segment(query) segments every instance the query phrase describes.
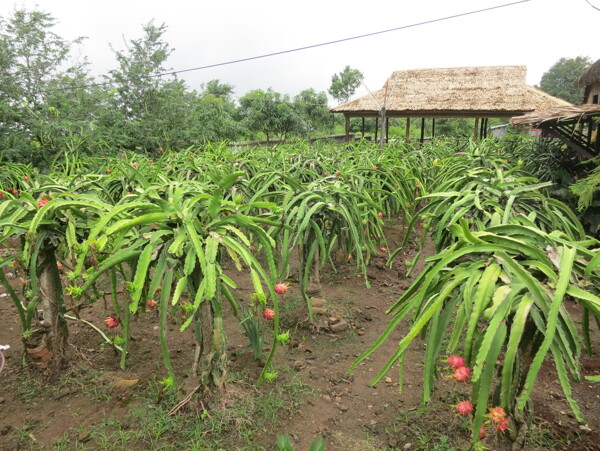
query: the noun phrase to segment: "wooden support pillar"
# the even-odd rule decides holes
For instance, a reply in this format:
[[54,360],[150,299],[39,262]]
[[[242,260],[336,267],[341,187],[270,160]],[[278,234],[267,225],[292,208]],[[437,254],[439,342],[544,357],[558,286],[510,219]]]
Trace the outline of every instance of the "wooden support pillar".
[[425,132],[425,118],[422,118],[421,125],[420,143],[422,144],[424,142]]
[[408,143],[410,142],[410,118],[407,118],[406,121],[406,135],[405,142]]
[[432,118],[432,130],[431,137],[434,138],[435,136],[435,118]]
[[480,131],[479,135],[482,139],[487,137],[487,131],[486,133],[487,127],[488,118],[482,118],[481,120]]
[[346,121],[345,126],[345,132],[346,136],[345,138],[346,142],[349,142],[350,140],[350,118],[349,116],[345,116]]
[[362,137],[364,140],[365,132],[365,119],[366,118],[362,117],[362,126],[361,131]]
[[386,118],[386,142],[389,142],[389,118],[390,117]]
[[382,148],[383,150],[385,141],[386,135],[385,125],[386,123],[386,111],[384,106],[381,110],[381,117],[382,119],[381,124],[381,128],[380,144],[379,146],[381,150]]
[[479,118],[475,118],[474,127],[473,138],[476,142],[477,141],[479,137],[478,134],[479,122]]
[[377,142],[378,134],[378,126],[379,128],[378,121],[378,117],[376,117],[375,120],[375,135],[374,139],[376,143]]

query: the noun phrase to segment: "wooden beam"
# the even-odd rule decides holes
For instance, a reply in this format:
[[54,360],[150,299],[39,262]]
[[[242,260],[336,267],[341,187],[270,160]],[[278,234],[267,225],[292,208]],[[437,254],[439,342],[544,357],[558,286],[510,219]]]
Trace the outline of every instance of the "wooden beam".
[[435,118],[432,118],[432,131],[431,135],[433,139],[435,136]]
[[379,118],[377,117],[375,117],[375,135],[374,139],[376,143],[377,142],[378,134],[378,126],[379,128],[378,122]]
[[572,141],[556,131],[555,129],[549,128],[547,130],[550,135],[554,136],[560,140],[573,150],[581,154],[585,159],[590,159],[595,157],[585,149],[578,144]]
[[474,127],[474,133],[473,138],[476,142],[477,141],[479,137],[478,136],[479,118],[475,118]]
[[420,143],[422,144],[424,142],[425,130],[425,118],[422,118],[421,125]]
[[362,126],[361,131],[362,137],[364,140],[365,132],[365,119],[366,118],[362,117]]
[[[466,110],[462,111],[456,111],[422,110],[418,111],[412,110],[394,110],[386,109],[386,116],[390,118],[422,117],[429,118],[484,118],[488,117],[499,118],[510,118],[523,115],[531,111],[514,110],[510,111],[481,110],[473,111]],[[333,114],[343,114],[352,117],[376,117],[380,116],[380,110],[361,110],[359,111],[352,111],[336,112]]]
[[408,143],[410,142],[410,117],[407,117],[406,120],[406,135],[405,142]]

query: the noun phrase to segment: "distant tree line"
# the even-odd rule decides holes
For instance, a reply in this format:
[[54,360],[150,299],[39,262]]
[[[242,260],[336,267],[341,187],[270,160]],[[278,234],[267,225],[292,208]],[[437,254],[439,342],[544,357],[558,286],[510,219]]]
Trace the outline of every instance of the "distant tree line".
[[125,50],[113,50],[117,67],[98,79],[90,75],[87,60],[73,63],[72,50],[83,38],[68,42],[53,31],[56,20],[49,14],[38,10],[30,11],[16,9],[9,18],[0,18],[0,149],[3,161],[27,161],[39,166],[46,164],[66,149],[97,153],[117,148],[152,152],[161,147],[183,148],[206,141],[307,137],[319,133],[331,133],[335,127],[334,117],[329,111],[327,93],[307,89],[292,97],[274,91],[252,90],[236,101],[233,96],[234,86],[214,80],[204,84],[199,92],[188,88],[185,82],[172,75],[163,75],[173,70],[165,66],[173,49],[162,39],[167,27],[151,22],[144,26],[142,37],[128,42]]
[[[85,39],[65,40],[53,31],[56,21],[50,14],[37,10],[15,9],[9,17],[0,19],[0,160],[32,163],[37,166],[44,166],[67,150],[95,154],[122,149],[155,152],[161,147],[179,149],[209,141],[233,141],[298,137],[302,138],[344,131],[343,118],[329,112],[327,93],[307,88],[294,97],[270,89],[249,91],[237,100],[233,96],[235,86],[215,80],[204,83],[200,91],[192,90],[165,65],[173,50],[163,38],[167,26],[151,22],[144,26],[142,38],[130,40],[123,51],[112,48],[116,62],[116,68],[100,78],[91,77],[87,60],[73,62],[73,47]],[[333,75],[328,93],[339,103],[350,99],[362,82],[363,73],[347,66],[339,73]],[[463,121],[447,119],[438,122],[436,130],[448,136],[470,134],[471,127]],[[357,120],[352,123],[352,131],[361,131],[361,123]],[[405,122],[396,119],[391,126],[400,129]],[[374,132],[374,125],[368,122],[366,132]]]

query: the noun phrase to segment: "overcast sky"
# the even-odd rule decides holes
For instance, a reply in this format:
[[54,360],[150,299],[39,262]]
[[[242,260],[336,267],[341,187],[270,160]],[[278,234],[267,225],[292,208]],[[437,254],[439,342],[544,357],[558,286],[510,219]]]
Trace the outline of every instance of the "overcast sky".
[[[370,2],[363,0],[305,0],[296,2],[281,0],[228,0],[222,1],[158,0],[0,0],[0,16],[7,18],[14,8],[38,9],[52,14],[59,21],[54,31],[66,40],[84,36],[88,39],[76,51],[89,58],[92,75],[100,75],[117,66],[109,45],[122,51],[126,41],[142,37],[142,25],[152,20],[158,25],[164,23],[168,28],[164,38],[174,50],[167,67],[177,70],[209,65],[318,44],[439,19],[514,2],[519,0],[401,0]],[[393,71],[422,68],[503,65],[524,65],[528,68],[527,83],[538,84],[543,74],[561,57],[589,56],[594,61],[600,58],[598,35],[600,12],[589,4],[600,8],[599,0],[530,0],[493,10],[278,56],[181,74],[190,88],[200,90],[201,84],[214,79],[234,85],[236,98],[253,89],[269,89],[292,95],[309,88],[327,92],[332,75],[348,65],[363,72],[369,90],[379,90]],[[368,92],[361,86],[355,97]]]

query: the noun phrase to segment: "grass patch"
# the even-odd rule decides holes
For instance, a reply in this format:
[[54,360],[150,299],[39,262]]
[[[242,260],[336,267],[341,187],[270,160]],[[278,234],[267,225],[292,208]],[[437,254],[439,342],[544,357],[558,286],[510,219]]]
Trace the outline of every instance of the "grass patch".
[[[232,374],[230,378],[227,392],[221,400],[216,400],[208,411],[191,412],[189,409],[173,416],[167,416],[169,411],[180,399],[180,395],[173,391],[164,394],[160,403],[156,404],[156,389],[152,384],[141,394],[139,399],[124,418],[109,417],[100,423],[86,428],[79,427],[68,431],[54,441],[53,446],[60,450],[83,449],[118,450],[134,449],[191,450],[254,449],[260,448],[257,439],[276,427],[280,419],[293,413],[301,404],[301,397],[313,391],[309,387],[299,382],[294,375],[289,381],[287,376],[278,378],[277,383],[264,385],[258,388],[240,375]],[[286,373],[284,368],[279,374]]]

